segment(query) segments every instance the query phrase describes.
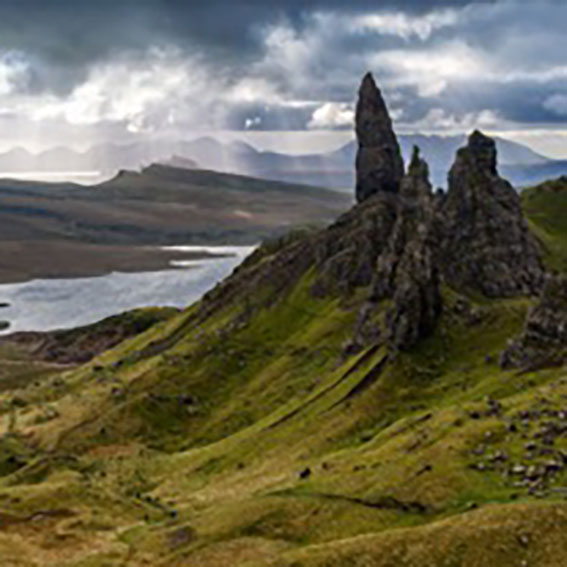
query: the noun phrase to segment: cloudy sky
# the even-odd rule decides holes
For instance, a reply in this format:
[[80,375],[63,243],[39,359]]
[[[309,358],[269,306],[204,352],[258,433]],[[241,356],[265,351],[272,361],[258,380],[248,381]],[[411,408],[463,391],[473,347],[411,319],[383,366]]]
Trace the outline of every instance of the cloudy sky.
[[479,126],[491,132],[503,131],[551,155],[567,157],[567,2],[508,0],[481,3],[461,1],[289,0],[0,0],[0,146],[23,145],[32,149],[56,145],[84,146],[106,140],[121,141],[164,136],[188,138],[198,132],[234,131],[272,146],[282,139],[280,131],[300,131],[313,140],[339,140],[350,135],[356,87],[364,71],[372,70],[383,90],[399,130],[455,133]]

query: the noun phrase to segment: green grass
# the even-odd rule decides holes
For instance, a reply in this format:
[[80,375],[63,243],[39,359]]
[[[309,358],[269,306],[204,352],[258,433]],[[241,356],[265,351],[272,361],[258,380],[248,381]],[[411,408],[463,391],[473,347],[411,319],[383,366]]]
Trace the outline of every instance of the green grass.
[[530,223],[530,227],[543,244],[546,255],[545,259],[547,266],[551,269],[561,272],[567,271],[567,221],[565,215],[567,208],[567,181],[564,177],[556,180],[546,182],[532,188],[524,190],[521,195],[523,208]]
[[[80,367],[45,375],[41,380],[16,382],[0,395],[0,417],[4,420],[0,448],[0,523],[10,527],[0,533],[0,556],[21,567],[179,567],[183,566],[298,567],[356,566],[407,567],[415,565],[484,567],[530,565],[559,566],[566,555],[564,532],[567,527],[567,505],[560,490],[537,495],[514,485],[515,477],[505,474],[508,464],[529,464],[525,446],[549,418],[541,414],[543,406],[556,412],[567,406],[567,382],[560,367],[522,374],[500,370],[498,354],[521,329],[531,301],[467,298],[469,310],[456,309],[457,293],[443,287],[444,311],[434,334],[410,352],[386,361],[385,348],[370,348],[346,359],[344,353],[367,289],[347,298],[317,298],[310,291],[316,275],[310,270],[293,287],[269,302],[271,287],[259,290],[249,317],[241,320],[245,302],[235,300],[203,318],[198,304]],[[545,233],[549,264],[561,265],[564,232],[560,216],[548,209],[545,197],[523,197],[532,223]],[[508,463],[477,470],[497,452],[507,452]],[[567,486],[567,469],[556,473],[549,488]],[[525,427],[518,415],[522,410],[541,412]],[[503,404],[499,415],[486,415],[489,398]],[[555,448],[567,451],[567,437],[558,437]],[[543,467],[548,456],[533,456],[533,463]],[[378,324],[384,316],[386,303],[375,313]]]

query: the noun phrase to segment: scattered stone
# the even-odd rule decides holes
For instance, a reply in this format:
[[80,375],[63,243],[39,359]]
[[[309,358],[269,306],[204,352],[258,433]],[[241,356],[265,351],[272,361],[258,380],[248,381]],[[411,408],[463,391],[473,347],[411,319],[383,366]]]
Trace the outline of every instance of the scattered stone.
[[512,466],[511,471],[512,474],[517,475],[523,475],[526,471],[526,467],[522,465],[518,464]]
[[486,449],[485,446],[481,445],[474,449],[473,449],[472,453],[479,456],[484,455]]
[[299,473],[299,478],[302,480],[304,480],[310,477],[311,475],[311,469],[308,467],[307,467]]

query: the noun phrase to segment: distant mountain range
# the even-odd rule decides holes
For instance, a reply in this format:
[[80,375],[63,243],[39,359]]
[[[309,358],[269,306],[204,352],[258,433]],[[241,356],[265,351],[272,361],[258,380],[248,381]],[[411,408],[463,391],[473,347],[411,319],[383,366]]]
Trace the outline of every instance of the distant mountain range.
[[[35,155],[20,147],[0,154],[0,178],[30,172],[98,172],[99,177],[109,178],[121,169],[139,169],[156,162],[188,169],[200,168],[282,181],[351,191],[354,183],[353,164],[356,152],[356,143],[352,141],[334,151],[319,154],[293,155],[269,151],[260,151],[242,141],[222,143],[211,137],[204,137],[192,141],[144,143],[122,145],[108,144],[95,146],[83,153],[62,146]],[[501,172],[518,187],[532,184],[567,173],[567,160],[552,160],[535,152],[526,146],[501,138],[497,138]],[[399,137],[404,156],[408,159],[413,145],[418,145],[430,166],[433,185],[444,187],[448,170],[454,159],[456,150],[464,144],[466,136],[407,135]]]
[[[318,154],[292,155],[267,151],[259,151],[248,144],[241,142],[223,144],[211,138],[202,138],[195,141],[182,143],[180,150],[182,156],[187,156],[209,169],[234,171],[265,178],[327,187],[351,192],[354,185],[354,162],[356,154],[356,143],[353,141],[332,152]],[[518,185],[546,180],[550,175],[567,174],[567,161],[557,161],[548,159],[525,146],[499,137],[497,142],[502,172]],[[414,145],[419,146],[430,167],[431,175],[434,186],[445,186],[447,173],[454,159],[456,151],[465,144],[466,136],[406,135],[399,138],[404,156],[408,160]]]

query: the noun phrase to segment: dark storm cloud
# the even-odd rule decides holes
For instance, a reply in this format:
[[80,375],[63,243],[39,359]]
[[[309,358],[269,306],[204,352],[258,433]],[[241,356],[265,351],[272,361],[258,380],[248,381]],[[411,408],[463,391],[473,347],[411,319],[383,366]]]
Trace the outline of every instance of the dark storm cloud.
[[314,10],[339,10],[346,13],[354,13],[369,10],[395,8],[419,13],[434,7],[463,5],[468,2],[443,0],[404,0],[380,2],[365,0],[357,0],[346,3],[341,0],[288,1],[242,0],[175,1],[166,0],[1,0],[0,5],[0,46],[4,49],[24,50],[35,64],[33,80],[29,86],[37,89],[48,88],[63,91],[83,79],[89,66],[118,52],[142,49],[152,44],[173,44],[185,49],[199,50],[209,59],[235,64],[245,64],[254,59],[262,48],[258,29],[268,24],[280,21],[289,21],[300,30]]
[[[478,116],[496,118],[500,123],[559,124],[567,121],[567,40],[564,33],[567,6],[558,1],[527,2],[512,0],[478,3],[455,0],[311,0],[212,0],[195,2],[167,0],[19,0],[0,0],[0,97],[8,96],[3,111],[26,113],[34,119],[61,119],[75,124],[121,123],[131,131],[162,128],[177,123],[187,128],[204,127],[271,130],[316,127],[348,127],[358,78],[369,69],[375,72],[396,118],[403,124],[444,128],[470,126]],[[42,101],[34,109],[33,96]]]

